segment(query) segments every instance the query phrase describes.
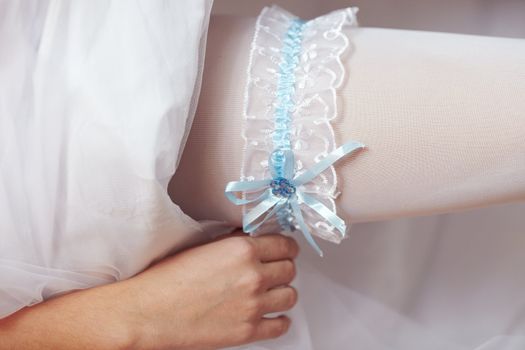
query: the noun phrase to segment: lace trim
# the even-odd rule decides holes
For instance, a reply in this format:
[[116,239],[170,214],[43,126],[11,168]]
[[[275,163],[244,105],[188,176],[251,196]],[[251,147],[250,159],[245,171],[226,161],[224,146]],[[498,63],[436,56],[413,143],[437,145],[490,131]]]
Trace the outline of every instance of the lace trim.
[[[241,181],[256,181],[272,178],[272,168],[277,172],[277,176],[283,176],[283,153],[275,153],[276,149],[293,151],[295,158],[295,172],[299,175],[311,168],[336,149],[334,132],[330,122],[337,116],[336,89],[343,83],[345,70],[340,57],[349,48],[349,41],[343,31],[344,27],[357,25],[356,16],[357,8],[342,9],[306,22],[276,6],[264,8],[258,19],[251,47],[245,94],[243,129],[244,147]],[[335,168],[331,166],[307,183],[301,185],[302,192],[312,195],[334,213],[336,208],[334,200],[338,195]],[[308,206],[301,205],[305,221],[315,235],[338,244],[345,236]],[[288,206],[280,209],[259,228],[258,232],[266,232],[295,229],[297,222],[292,213],[292,208]],[[247,202],[254,200],[261,193],[245,191],[242,197]],[[244,203],[243,210],[244,216],[254,208],[255,203]]]

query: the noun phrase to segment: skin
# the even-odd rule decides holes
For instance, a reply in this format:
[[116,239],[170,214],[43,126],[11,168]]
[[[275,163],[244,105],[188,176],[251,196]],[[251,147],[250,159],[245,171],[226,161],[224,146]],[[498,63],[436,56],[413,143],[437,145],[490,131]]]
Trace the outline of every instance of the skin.
[[212,242],[186,250],[163,260],[128,280],[90,289],[76,291],[22,310],[0,321],[0,349],[181,349],[213,349],[244,344],[259,340],[278,337],[288,331],[290,319],[284,315],[267,319],[264,314],[289,310],[297,302],[297,292],[289,283],[294,279],[296,271],[294,262],[299,250],[298,245],[292,238],[278,234],[250,237],[243,233],[237,232],[232,235],[220,237]]

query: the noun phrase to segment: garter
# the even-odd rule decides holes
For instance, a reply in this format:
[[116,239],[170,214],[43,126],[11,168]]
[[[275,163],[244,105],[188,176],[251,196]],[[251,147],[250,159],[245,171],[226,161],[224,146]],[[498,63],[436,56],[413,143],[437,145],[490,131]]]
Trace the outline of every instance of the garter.
[[244,147],[240,181],[228,182],[225,191],[227,198],[235,204],[243,206],[243,230],[253,236],[257,233],[302,231],[306,239],[319,255],[324,255],[311,235],[337,243],[347,236],[347,223],[337,215],[334,199],[338,196],[336,175],[333,164],[342,157],[366,146],[358,141],[349,141],[336,148],[334,132],[330,121],[337,116],[336,90],[344,81],[344,68],[340,57],[349,47],[349,40],[343,31],[344,27],[357,25],[356,16],[357,8],[341,9],[309,21],[304,21],[276,6],[264,8],[258,18],[251,47],[244,101],[243,130]]

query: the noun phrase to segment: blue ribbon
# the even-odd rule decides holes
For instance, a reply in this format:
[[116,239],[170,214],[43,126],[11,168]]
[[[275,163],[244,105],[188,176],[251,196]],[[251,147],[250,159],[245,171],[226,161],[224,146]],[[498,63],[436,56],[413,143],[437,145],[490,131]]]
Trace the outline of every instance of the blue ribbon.
[[[294,153],[290,150],[277,149],[270,155],[269,159],[272,178],[258,181],[233,181],[226,184],[225,195],[234,205],[242,205],[250,203],[257,203],[243,218],[243,230],[247,233],[253,233],[263,224],[280,210],[286,207],[291,208],[291,212],[306,239],[319,255],[323,257],[323,253],[313,238],[308,227],[305,222],[299,204],[304,204],[316,212],[345,236],[346,232],[346,225],[344,221],[317,199],[305,193],[298,187],[312,180],[342,157],[367,146],[359,142],[351,141],[344,144],[329,154],[310,169],[298,175],[295,172]],[[243,199],[236,196],[234,192],[257,192],[263,191],[260,195],[252,199]],[[277,158],[281,166],[278,174],[274,164]]]

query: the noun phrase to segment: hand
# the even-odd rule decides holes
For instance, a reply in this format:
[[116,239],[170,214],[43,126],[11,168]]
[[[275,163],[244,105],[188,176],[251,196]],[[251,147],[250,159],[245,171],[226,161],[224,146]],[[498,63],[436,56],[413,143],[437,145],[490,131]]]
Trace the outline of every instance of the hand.
[[298,245],[292,238],[277,234],[254,237],[241,233],[241,235],[230,235],[207,244],[192,248],[165,259],[129,280],[122,282],[121,286],[127,289],[126,300],[120,300],[119,305],[127,309],[127,322],[132,322],[136,337],[134,347],[142,349],[213,349],[247,343],[268,338],[278,337],[288,330],[290,319],[282,315],[275,318],[265,318],[266,313],[281,312],[289,309],[297,302],[297,291],[289,285],[295,276],[295,266],[293,260],[298,254]]

